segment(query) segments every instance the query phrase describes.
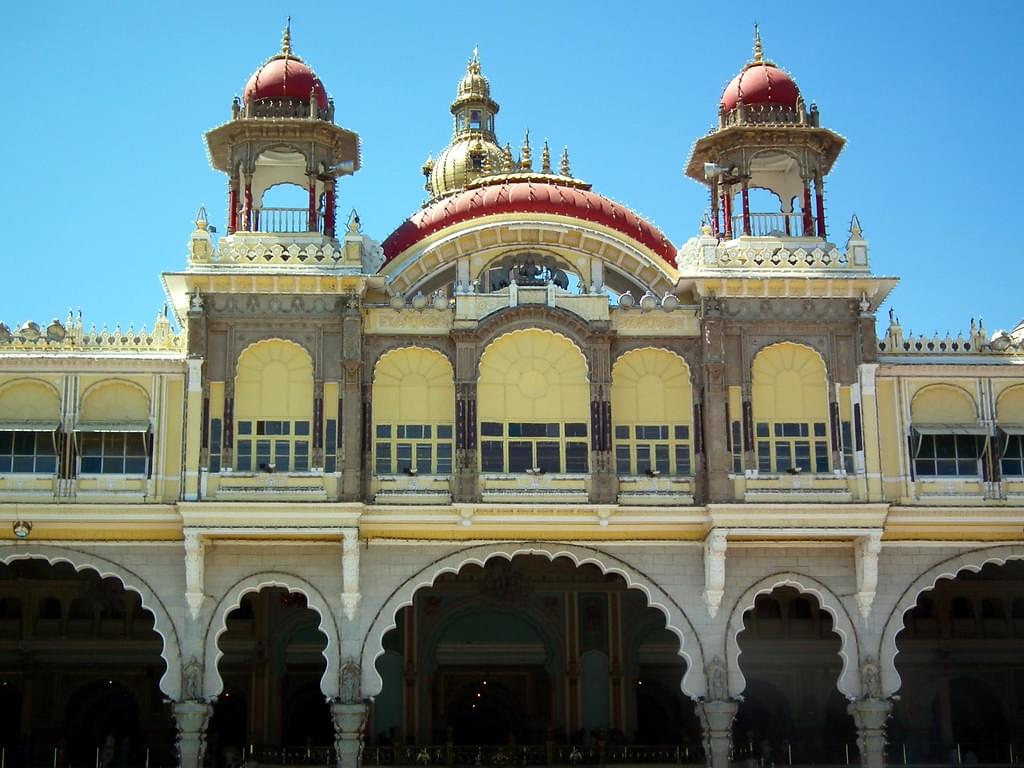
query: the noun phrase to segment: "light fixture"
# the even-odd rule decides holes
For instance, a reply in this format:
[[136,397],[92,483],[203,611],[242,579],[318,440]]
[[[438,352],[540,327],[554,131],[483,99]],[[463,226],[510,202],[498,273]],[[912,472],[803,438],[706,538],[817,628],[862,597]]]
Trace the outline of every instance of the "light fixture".
[[30,522],[21,520],[17,520],[13,524],[12,528],[15,536],[20,539],[28,538],[34,525]]

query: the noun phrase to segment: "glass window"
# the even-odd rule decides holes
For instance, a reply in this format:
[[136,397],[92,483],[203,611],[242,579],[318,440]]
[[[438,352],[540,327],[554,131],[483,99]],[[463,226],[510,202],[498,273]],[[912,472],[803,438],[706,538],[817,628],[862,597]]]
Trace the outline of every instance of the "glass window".
[[758,422],[755,426],[755,441],[759,472],[774,473],[828,473],[830,469],[830,456],[826,423],[822,422],[809,423],[797,422]]
[[[240,438],[236,441],[235,458],[235,468],[239,471],[305,472],[310,470],[310,439],[312,422],[308,420],[289,421],[285,420],[257,420],[253,422],[238,421],[238,432]],[[334,449],[325,446],[325,468],[328,461],[336,462]],[[335,441],[337,422],[331,428]],[[252,440],[253,434],[258,439]],[[328,446],[332,443],[328,438]]]
[[506,424],[484,421],[481,425],[481,472],[499,472],[524,473],[536,470],[545,473],[561,473],[586,474],[589,470],[588,424],[581,422],[560,423],[554,422],[513,422]]
[[918,436],[916,454],[914,458],[914,467],[916,475],[926,477],[979,477],[979,461],[984,443],[983,437],[974,435],[928,434]]
[[634,425],[630,426],[616,425],[615,433],[616,470],[620,476],[663,475],[689,476],[691,472],[690,457],[690,425],[667,425]]
[[55,437],[54,432],[34,431],[23,432],[0,432],[0,473],[18,473],[55,474],[57,466],[54,441]]
[[324,456],[324,471],[331,474],[337,470],[337,449],[338,445],[337,424],[337,419],[327,419],[325,423]]
[[412,473],[430,475],[446,475],[452,473],[453,445],[453,425],[413,424],[379,424],[374,427],[376,436],[374,468],[377,475]]
[[148,463],[148,450],[147,433],[139,432],[109,432],[107,433],[79,433],[80,471],[84,474],[126,474],[139,475],[146,474]]
[[1024,477],[1024,435],[1006,435],[1004,448],[1000,462],[1001,474],[1007,477]]

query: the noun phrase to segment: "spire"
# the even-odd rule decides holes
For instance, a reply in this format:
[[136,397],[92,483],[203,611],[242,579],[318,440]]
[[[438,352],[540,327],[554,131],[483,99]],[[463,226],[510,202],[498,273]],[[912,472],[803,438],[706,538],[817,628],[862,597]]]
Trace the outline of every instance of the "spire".
[[753,61],[756,63],[762,63],[764,60],[762,44],[758,25],[755,21],[754,28],[754,57]]
[[541,164],[542,162],[541,172],[549,175],[552,171],[551,164],[551,159],[548,141],[545,139],[543,146]]
[[503,162],[502,173],[513,173],[515,170],[511,148],[510,144],[506,143],[503,152]]
[[560,174],[565,177],[571,177],[568,149],[566,145],[563,150],[560,165]]
[[520,171],[528,172],[532,171],[532,153],[529,141],[529,130],[527,129],[525,133],[523,144],[521,148],[520,163]]
[[281,53],[287,57],[292,57],[291,36],[290,27],[291,17],[288,16],[282,36],[282,42]]

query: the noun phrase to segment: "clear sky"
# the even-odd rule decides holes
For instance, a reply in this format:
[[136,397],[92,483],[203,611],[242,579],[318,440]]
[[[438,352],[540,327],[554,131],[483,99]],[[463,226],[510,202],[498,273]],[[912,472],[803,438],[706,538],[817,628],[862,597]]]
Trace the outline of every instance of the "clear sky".
[[13,324],[65,316],[69,307],[82,308],[86,323],[151,324],[164,299],[158,273],[184,268],[186,243],[199,205],[206,204],[212,223],[224,232],[226,178],[209,166],[202,134],[229,118],[231,100],[262,61],[277,51],[285,16],[291,13],[294,50],[315,68],[336,102],[336,121],[362,135],[363,169],[340,184],[339,219],[357,207],[366,233],[381,241],[424,201],[420,165],[446,145],[452,128],[448,106],[474,44],[501,110],[496,120],[499,139],[517,148],[527,127],[536,149],[546,136],[554,149],[569,145],[574,174],[658,224],[677,246],[697,232],[707,191],[681,174],[693,141],[715,121],[721,89],[751,56],[752,23],[760,22],[766,56],[793,73],[807,101],[819,104],[822,123],[849,139],[826,185],[831,239],[843,245],[851,213],[860,216],[875,272],[903,278],[891,299],[906,331],[965,331],[971,317],[984,316],[987,329],[1011,328],[1024,316],[1019,142],[1024,108],[1017,75],[1024,4],[1020,2],[647,2],[286,2],[64,2],[16,2],[5,8],[7,61],[0,131],[7,159],[0,180],[0,208],[8,237],[0,293],[0,320]]

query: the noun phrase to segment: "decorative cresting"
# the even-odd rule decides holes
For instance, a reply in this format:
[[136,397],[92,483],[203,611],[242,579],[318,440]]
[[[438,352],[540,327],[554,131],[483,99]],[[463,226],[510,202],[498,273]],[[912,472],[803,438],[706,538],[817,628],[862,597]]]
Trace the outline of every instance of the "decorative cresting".
[[281,420],[311,420],[313,415],[313,362],[308,350],[293,341],[275,338],[262,340],[246,347],[238,357],[235,385],[235,416],[237,421],[258,419]]
[[590,391],[587,361],[581,350],[566,337],[549,330],[527,329],[513,331],[499,337],[486,347],[480,359],[477,390],[478,412],[480,421],[490,420],[555,421],[590,421]]
[[116,578],[124,588],[139,595],[142,607],[151,613],[154,619],[154,631],[160,636],[162,643],[160,654],[167,667],[159,681],[159,688],[169,698],[176,701],[182,697],[182,669],[181,646],[177,628],[171,618],[166,606],[146,580],[131,570],[95,554],[70,548],[41,545],[33,545],[31,551],[22,545],[9,546],[0,546],[0,562],[7,564],[15,560],[41,559],[51,564],[67,563],[77,571],[92,570],[102,578]]
[[280,587],[304,596],[308,607],[316,612],[320,618],[319,629],[327,639],[323,654],[326,661],[326,668],[320,683],[321,692],[329,699],[338,698],[340,689],[340,634],[337,617],[321,591],[300,576],[284,572],[265,572],[251,575],[231,585],[214,607],[204,638],[205,671],[203,685],[203,699],[212,699],[223,691],[223,681],[219,671],[219,662],[224,653],[219,646],[219,639],[227,629],[226,625],[228,613],[240,607],[243,596],[272,587]]
[[45,326],[30,320],[13,328],[0,321],[0,351],[74,352],[92,354],[99,352],[166,353],[176,356],[185,350],[185,336],[174,332],[164,311],[158,314],[152,333],[144,326],[138,332],[132,325],[125,330],[118,324],[111,330],[105,324],[99,331],[94,324],[86,331],[80,311],[76,318],[70,313],[64,323],[55,319]]
[[450,423],[454,420],[455,406],[454,371],[450,359],[436,350],[413,346],[389,350],[379,358],[374,368],[372,403],[375,423],[410,424],[427,424]]
[[914,608],[920,595],[935,588],[941,579],[954,579],[961,573],[967,571],[976,573],[989,564],[1003,565],[1009,561],[1024,559],[1024,546],[1020,545],[976,549],[960,553],[939,562],[921,575],[900,594],[888,615],[879,642],[877,657],[881,664],[881,681],[882,697],[887,698],[898,692],[901,686],[901,677],[896,668],[896,659],[899,649],[896,641],[899,633],[905,628],[905,615]]
[[887,355],[992,355],[1021,356],[1024,352],[1024,327],[1020,326],[1011,333],[999,331],[989,338],[982,319],[977,322],[972,318],[966,336],[962,330],[954,336],[948,332],[943,335],[936,332],[929,336],[922,333],[915,336],[911,329],[905,333],[895,312],[889,309],[889,324],[884,337],[878,340],[878,351]]
[[726,640],[726,654],[730,697],[737,698],[743,693],[747,684],[739,663],[740,651],[738,636],[744,628],[743,614],[753,609],[758,596],[769,594],[777,588],[787,586],[796,588],[800,593],[814,595],[822,609],[829,613],[833,621],[833,631],[839,636],[841,643],[839,652],[842,662],[842,667],[836,683],[837,689],[852,701],[861,695],[861,685],[859,665],[860,653],[860,640],[853,621],[845,603],[831,589],[812,577],[794,572],[781,572],[762,579],[747,590],[735,603],[729,618]]
[[415,593],[420,589],[432,586],[441,575],[456,574],[467,565],[473,564],[483,568],[493,557],[511,561],[516,555],[541,555],[551,560],[564,556],[577,566],[594,565],[604,574],[614,574],[623,578],[629,588],[640,590],[645,595],[649,607],[656,608],[664,614],[667,629],[679,639],[679,655],[685,660],[687,667],[682,683],[682,691],[695,700],[705,693],[704,653],[699,636],[680,605],[661,588],[650,576],[611,554],[594,548],[550,542],[519,542],[472,547],[446,555],[428,564],[393,590],[375,615],[363,640],[361,653],[363,694],[371,697],[379,694],[383,687],[383,680],[376,668],[376,660],[384,654],[383,639],[385,634],[397,626],[398,611],[412,604]]

